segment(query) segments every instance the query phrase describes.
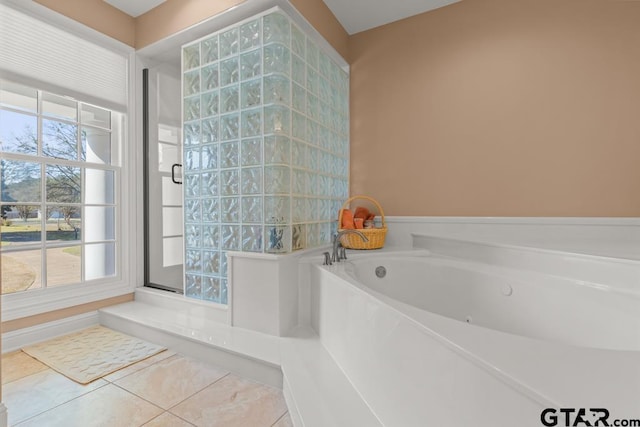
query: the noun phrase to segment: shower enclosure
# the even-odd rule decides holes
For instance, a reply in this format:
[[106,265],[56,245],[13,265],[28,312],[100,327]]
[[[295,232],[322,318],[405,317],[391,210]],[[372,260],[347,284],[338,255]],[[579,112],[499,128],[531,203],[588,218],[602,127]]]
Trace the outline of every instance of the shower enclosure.
[[[151,286],[182,291],[188,297],[224,304],[228,304],[227,252],[250,252],[256,254],[285,254],[330,243],[337,212],[348,195],[349,131],[348,103],[349,79],[345,64],[307,23],[293,18],[276,7],[223,28],[182,46],[180,67],[176,76],[175,69],[153,68],[148,69],[150,123],[159,123],[148,128],[149,151],[147,176],[149,224],[147,254],[150,259],[148,275]],[[180,163],[181,177],[182,186],[172,183],[172,167]],[[163,99],[183,101],[164,104]]]

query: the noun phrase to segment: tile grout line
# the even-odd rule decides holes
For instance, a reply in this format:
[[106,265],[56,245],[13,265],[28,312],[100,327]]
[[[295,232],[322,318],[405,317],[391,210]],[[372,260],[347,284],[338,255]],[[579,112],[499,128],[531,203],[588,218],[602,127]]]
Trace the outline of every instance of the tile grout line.
[[[207,388],[215,384],[230,375],[231,375],[231,372],[227,371],[225,375],[221,377],[197,391],[192,394],[174,405],[170,407],[170,408],[166,410],[169,411],[197,394],[201,392]],[[176,415],[177,416],[176,414],[171,413],[172,415]]]
[[[91,393],[101,389],[110,384],[108,381],[105,381],[106,384],[104,384],[90,391],[81,394],[64,402],[62,402],[50,408],[21,420],[16,424],[14,424],[15,427],[19,427],[21,423],[22,424],[31,419],[39,416],[55,409]],[[52,371],[64,376],[64,375],[52,369]],[[90,383],[82,385],[87,387]],[[65,378],[69,378],[66,375]],[[97,381],[97,379],[93,381]]]
[[271,426],[271,427],[275,426],[281,420],[288,414],[289,414],[288,407],[287,409]]

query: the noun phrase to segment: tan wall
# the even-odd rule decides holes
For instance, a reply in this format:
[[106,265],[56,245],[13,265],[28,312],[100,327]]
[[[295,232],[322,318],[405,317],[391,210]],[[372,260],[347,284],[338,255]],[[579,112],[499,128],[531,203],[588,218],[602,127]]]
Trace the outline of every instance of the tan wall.
[[517,216],[640,216],[640,2],[593,0],[465,0],[460,3],[352,36],[349,47],[352,68],[351,93],[352,152],[351,165],[352,194],[367,193],[379,199],[388,215]]
[[57,310],[23,318],[2,322],[1,327],[3,333],[12,331],[37,325],[97,310],[104,307],[131,301],[134,299],[134,293],[124,295],[120,296]]
[[46,7],[84,24],[130,46],[135,46],[135,19],[107,3],[102,0],[34,0]]

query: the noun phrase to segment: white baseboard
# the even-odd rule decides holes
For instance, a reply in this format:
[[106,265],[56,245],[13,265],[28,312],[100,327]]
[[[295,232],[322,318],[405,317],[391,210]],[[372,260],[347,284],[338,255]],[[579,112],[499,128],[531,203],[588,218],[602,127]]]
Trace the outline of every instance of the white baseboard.
[[5,333],[2,334],[2,352],[6,353],[18,350],[23,347],[83,329],[100,323],[97,310],[91,312],[85,313],[46,323]]
[[0,402],[0,427],[7,427],[8,425],[8,420],[7,409],[4,403]]

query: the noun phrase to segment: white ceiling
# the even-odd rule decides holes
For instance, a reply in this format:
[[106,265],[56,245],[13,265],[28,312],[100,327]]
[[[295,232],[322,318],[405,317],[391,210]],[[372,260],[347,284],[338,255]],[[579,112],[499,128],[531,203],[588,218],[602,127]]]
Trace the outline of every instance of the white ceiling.
[[104,0],[104,1],[121,10],[131,16],[136,17],[143,14],[161,4],[167,0]]
[[349,34],[353,34],[402,19],[451,4],[461,0],[323,0]]
[[[353,34],[415,15],[460,1],[461,0],[323,0],[349,34]],[[154,8],[167,0],[103,0],[106,2],[132,16],[136,17]]]

